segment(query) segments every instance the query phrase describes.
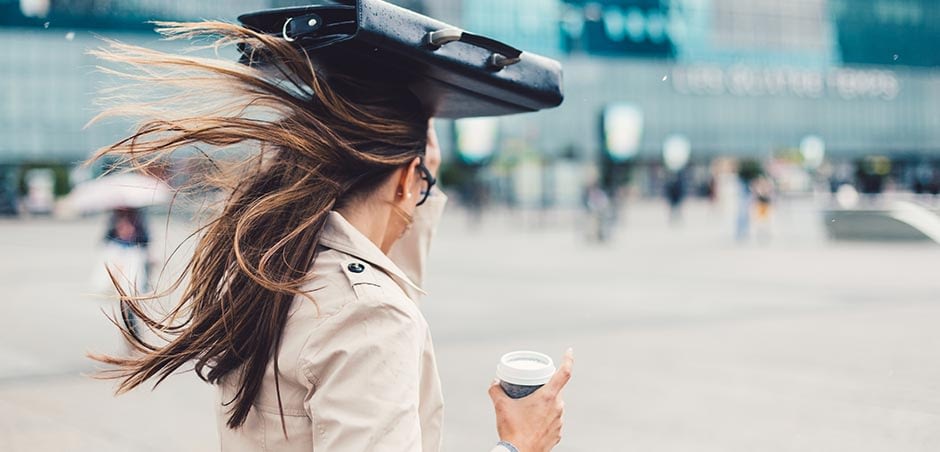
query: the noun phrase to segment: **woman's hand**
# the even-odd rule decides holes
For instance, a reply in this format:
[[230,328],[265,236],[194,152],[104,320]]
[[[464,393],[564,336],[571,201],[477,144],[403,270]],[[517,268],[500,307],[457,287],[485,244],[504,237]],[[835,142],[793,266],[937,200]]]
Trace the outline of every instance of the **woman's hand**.
[[500,440],[510,442],[521,452],[548,452],[560,441],[563,421],[564,403],[561,396],[561,391],[570,379],[573,365],[573,352],[570,348],[566,353],[562,364],[548,383],[529,396],[519,399],[512,399],[505,394],[496,380],[488,390],[496,411],[497,427]]
[[437,177],[438,172],[441,162],[441,151],[439,145],[438,138],[434,126],[433,118],[428,121],[428,129],[427,146],[424,161],[425,166],[429,169],[433,177]]

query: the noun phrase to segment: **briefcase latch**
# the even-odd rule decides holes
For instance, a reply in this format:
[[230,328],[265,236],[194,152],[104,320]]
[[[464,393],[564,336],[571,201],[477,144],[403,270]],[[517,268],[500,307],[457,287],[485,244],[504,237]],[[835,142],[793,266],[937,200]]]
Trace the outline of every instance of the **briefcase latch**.
[[459,41],[488,50],[492,53],[487,61],[488,65],[498,70],[521,61],[521,57],[522,51],[496,40],[483,36],[471,34],[455,28],[448,28],[430,32],[426,35],[426,39],[427,46],[433,50],[438,50],[444,45],[452,42]]

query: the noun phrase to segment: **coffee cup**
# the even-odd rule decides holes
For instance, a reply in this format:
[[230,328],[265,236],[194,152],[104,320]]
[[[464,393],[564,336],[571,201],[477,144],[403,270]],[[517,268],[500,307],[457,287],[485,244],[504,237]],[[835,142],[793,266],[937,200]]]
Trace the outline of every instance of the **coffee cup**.
[[497,367],[497,377],[500,381],[500,386],[509,397],[517,399],[530,395],[550,380],[556,369],[551,358],[544,354],[531,351],[513,351],[502,356]]

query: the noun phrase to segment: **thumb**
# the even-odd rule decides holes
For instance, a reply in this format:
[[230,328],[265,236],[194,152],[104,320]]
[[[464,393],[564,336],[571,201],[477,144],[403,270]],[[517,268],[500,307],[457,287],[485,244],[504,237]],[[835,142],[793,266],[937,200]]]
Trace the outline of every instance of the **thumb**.
[[557,394],[561,391],[570,379],[571,377],[574,360],[574,353],[572,348],[568,348],[564,356],[562,363],[546,386],[552,393]]

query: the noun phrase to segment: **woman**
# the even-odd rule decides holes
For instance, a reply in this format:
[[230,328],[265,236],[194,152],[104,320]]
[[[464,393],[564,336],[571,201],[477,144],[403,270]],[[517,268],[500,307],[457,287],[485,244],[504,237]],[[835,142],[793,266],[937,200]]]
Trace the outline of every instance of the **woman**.
[[[134,208],[123,207],[112,210],[107,231],[104,238],[105,266],[96,266],[97,271],[95,281],[107,282],[107,290],[112,292],[115,279],[129,290],[140,292],[149,290],[149,235],[144,214],[141,210]],[[122,314],[128,327],[136,334],[141,334],[139,323],[132,311],[122,304]]]
[[[178,304],[164,317],[149,315],[140,307],[141,298],[123,292],[122,300],[166,344],[152,345],[125,325],[124,333],[141,354],[128,358],[101,356],[95,357],[116,367],[109,376],[120,379],[119,392],[127,391],[154,377],[158,383],[175,371],[193,362],[197,375],[220,388],[219,420],[223,450],[334,451],[438,451],[441,443],[442,398],[428,327],[416,306],[430,239],[446,198],[433,188],[441,154],[427,115],[404,85],[365,65],[347,65],[341,61],[318,61],[281,40],[226,23],[209,22],[189,24],[166,24],[162,32],[171,39],[216,38],[215,47],[238,43],[248,67],[222,60],[170,55],[114,43],[97,55],[132,68],[123,74],[165,96],[142,105],[116,107],[104,116],[135,114],[145,119],[132,136],[98,152],[123,157],[130,166],[143,171],[166,160],[178,149],[191,148],[218,169],[203,182],[231,190],[218,215],[203,229],[193,257],[177,284],[186,283]],[[495,450],[533,452],[550,450],[560,439],[562,404],[560,393],[571,374],[570,352],[552,381],[530,397],[512,401],[495,384],[490,387],[501,442]]]

